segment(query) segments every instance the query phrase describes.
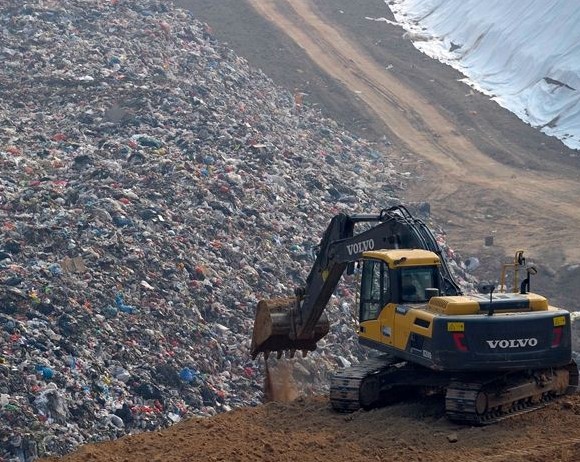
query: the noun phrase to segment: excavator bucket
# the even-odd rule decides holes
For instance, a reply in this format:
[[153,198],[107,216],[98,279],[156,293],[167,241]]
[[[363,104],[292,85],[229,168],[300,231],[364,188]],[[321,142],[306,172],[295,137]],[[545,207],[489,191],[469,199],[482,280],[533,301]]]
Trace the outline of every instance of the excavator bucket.
[[317,342],[328,333],[329,325],[327,317],[323,314],[316,324],[312,337],[295,339],[292,334],[295,330],[293,312],[297,306],[297,298],[281,298],[270,300],[260,300],[257,306],[251,345],[251,355],[254,360],[259,353],[264,353],[266,359],[271,351],[277,351],[279,358],[285,350],[289,350],[292,356],[297,349],[305,352],[315,350]]

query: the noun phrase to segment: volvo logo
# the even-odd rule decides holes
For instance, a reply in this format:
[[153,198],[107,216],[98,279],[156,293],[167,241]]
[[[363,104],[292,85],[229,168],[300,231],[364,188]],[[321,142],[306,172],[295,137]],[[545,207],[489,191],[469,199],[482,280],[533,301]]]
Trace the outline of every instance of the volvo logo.
[[350,255],[361,253],[369,250],[373,250],[375,246],[375,243],[373,239],[370,239],[357,243],[346,245],[348,253]]
[[491,349],[501,348],[499,349],[518,348],[524,348],[527,346],[533,347],[538,344],[538,340],[535,338],[527,338],[523,339],[511,339],[489,340],[485,341]]

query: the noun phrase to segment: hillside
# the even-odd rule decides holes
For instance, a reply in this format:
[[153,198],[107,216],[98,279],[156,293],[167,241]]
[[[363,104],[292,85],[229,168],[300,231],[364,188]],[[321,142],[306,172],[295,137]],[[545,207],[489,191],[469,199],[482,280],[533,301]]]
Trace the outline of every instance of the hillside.
[[[421,54],[405,36],[404,28],[384,21],[395,21],[384,0],[246,1],[177,0],[179,5],[189,8],[212,27],[216,36],[288,88],[307,93],[303,100],[317,105],[332,118],[343,122],[352,130],[368,139],[388,143],[392,159],[399,159],[402,170],[410,172],[410,181],[405,187],[405,200],[430,201],[432,215],[444,228],[452,245],[463,257],[476,256],[484,263],[475,274],[482,279],[497,280],[501,263],[512,257],[516,249],[523,248],[541,271],[533,286],[557,305],[574,309],[580,294],[576,281],[579,275],[580,251],[574,243],[580,239],[577,223],[580,219],[578,206],[580,155],[557,140],[527,125],[488,97],[477,92],[463,82],[464,76],[450,67]],[[494,247],[484,247],[485,237],[494,237]]]
[[[576,242],[575,159],[562,145],[527,127],[476,94],[468,100],[479,117],[466,117],[464,86],[456,87],[455,74],[417,53],[396,28],[385,31],[356,12],[365,2],[260,2],[180,0],[186,11],[157,0],[97,2],[82,0],[9,2],[0,11],[0,121],[0,459],[31,461],[38,455],[63,455],[83,446],[70,460],[291,460],[353,459],[397,457],[401,460],[508,460],[574,460],[578,451],[577,397],[486,429],[461,428],[448,423],[436,398],[350,416],[331,413],[324,395],[331,370],[364,357],[352,330],[353,281],[346,277],[329,306],[332,330],[315,353],[291,364],[301,397],[297,402],[262,405],[263,365],[248,358],[254,306],[259,298],[287,295],[307,276],[316,244],[329,218],[338,212],[374,212],[404,200],[431,203],[430,224],[439,235],[457,278],[466,287],[473,285],[463,263],[470,254],[495,267],[522,239],[549,270],[550,279],[536,278],[561,305],[575,296],[576,247],[550,247],[553,242]],[[373,63],[392,61],[396,71],[385,83]],[[497,245],[482,250],[483,237],[493,234]],[[485,163],[485,181],[469,176]],[[385,14],[384,3],[378,1],[370,15]],[[510,186],[521,172],[525,177],[511,195]],[[541,187],[527,198],[527,188],[535,182]],[[505,167],[501,182],[487,181]],[[462,249],[457,253],[445,243],[445,237]],[[153,432],[88,446],[148,430]],[[331,73],[345,67],[349,78]],[[463,145],[473,157],[458,156]],[[543,163],[543,152],[550,152],[552,161]]]
[[[258,298],[287,295],[306,277],[315,245],[329,217],[341,211],[375,211],[399,201],[398,194],[405,179],[375,145],[353,134],[312,108],[297,108],[292,93],[279,86],[216,40],[206,26],[191,15],[156,1],[94,3],[83,0],[6,2],[0,11],[1,57],[0,94],[0,457],[67,453],[80,444],[114,438],[130,432],[158,429],[194,415],[208,416],[237,407],[259,404],[262,396],[261,365],[249,359],[249,335]],[[339,355],[354,361],[361,353],[346,322],[336,322],[348,309],[333,301],[333,330],[325,347],[302,366],[315,388],[322,391]],[[353,298],[351,290],[340,289],[345,303]]]

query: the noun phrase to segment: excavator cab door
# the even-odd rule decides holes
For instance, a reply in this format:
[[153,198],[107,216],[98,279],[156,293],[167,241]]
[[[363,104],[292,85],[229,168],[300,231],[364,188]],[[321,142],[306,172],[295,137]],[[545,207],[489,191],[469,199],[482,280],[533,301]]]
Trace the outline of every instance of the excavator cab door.
[[392,345],[394,336],[393,327],[395,305],[391,304],[391,287],[389,269],[386,263],[380,260],[368,259],[363,260],[360,290],[359,333],[359,337],[375,342],[383,344]]

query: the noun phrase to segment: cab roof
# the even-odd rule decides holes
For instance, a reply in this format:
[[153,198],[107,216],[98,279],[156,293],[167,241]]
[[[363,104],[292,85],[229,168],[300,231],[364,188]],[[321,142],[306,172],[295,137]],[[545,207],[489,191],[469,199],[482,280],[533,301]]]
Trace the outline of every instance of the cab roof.
[[438,265],[440,264],[440,259],[434,252],[421,249],[382,249],[384,250],[368,251],[363,253],[363,258],[370,258],[382,260],[386,262],[390,268],[413,266]]

